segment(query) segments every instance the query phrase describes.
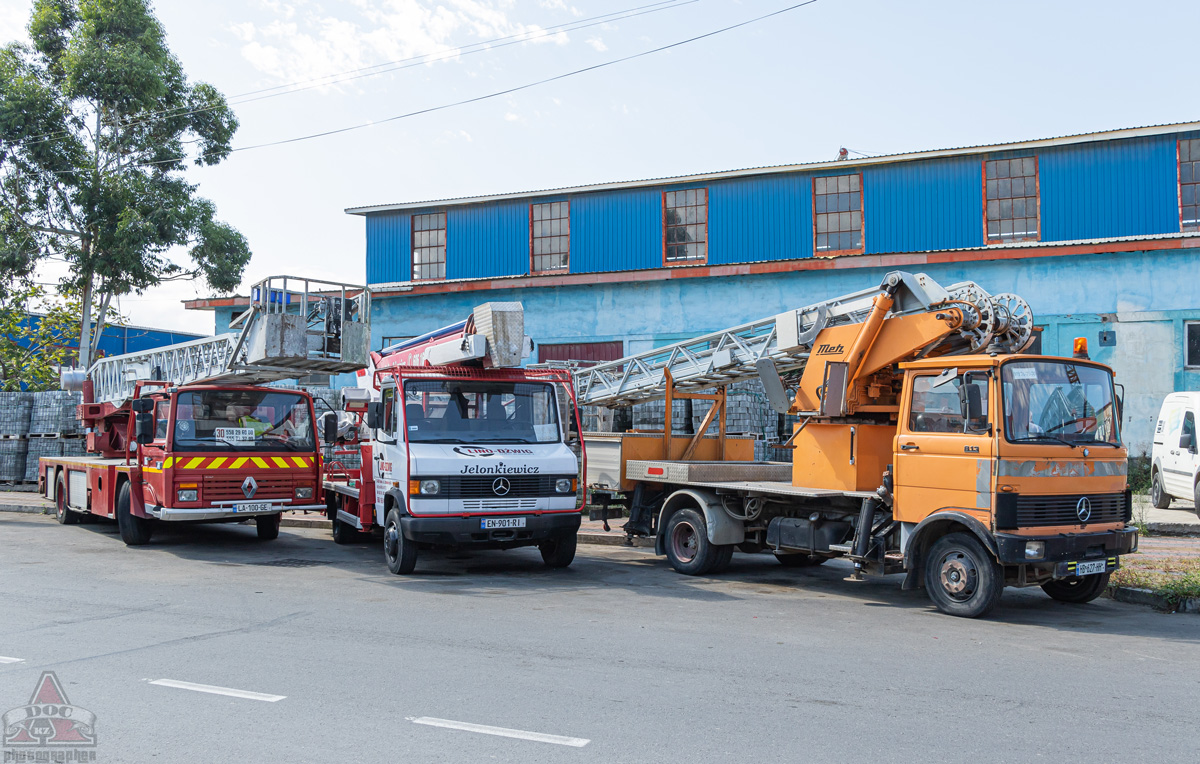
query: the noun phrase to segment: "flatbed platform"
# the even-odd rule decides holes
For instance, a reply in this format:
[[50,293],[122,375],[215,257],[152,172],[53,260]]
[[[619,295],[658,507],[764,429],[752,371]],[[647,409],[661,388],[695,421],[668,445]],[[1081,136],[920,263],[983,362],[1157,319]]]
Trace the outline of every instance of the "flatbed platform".
[[634,480],[682,485],[755,495],[793,496],[803,498],[832,498],[836,497],[867,498],[877,495],[871,491],[851,491],[795,486],[791,484],[792,464],[782,462],[731,462],[707,461],[629,460],[627,464],[627,476]]
[[752,495],[782,495],[806,498],[832,498],[836,497],[867,498],[876,496],[876,492],[866,491],[847,491],[793,486],[789,483],[770,481],[735,481],[733,482],[690,482],[685,485],[714,489],[720,491],[729,491]]

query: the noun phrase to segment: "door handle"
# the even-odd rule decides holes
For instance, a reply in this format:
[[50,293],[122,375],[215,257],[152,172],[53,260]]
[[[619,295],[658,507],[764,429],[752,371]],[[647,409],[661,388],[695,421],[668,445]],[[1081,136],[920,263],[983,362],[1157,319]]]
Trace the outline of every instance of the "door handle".
[[915,444],[903,444],[901,447],[902,450],[919,450],[919,446]]

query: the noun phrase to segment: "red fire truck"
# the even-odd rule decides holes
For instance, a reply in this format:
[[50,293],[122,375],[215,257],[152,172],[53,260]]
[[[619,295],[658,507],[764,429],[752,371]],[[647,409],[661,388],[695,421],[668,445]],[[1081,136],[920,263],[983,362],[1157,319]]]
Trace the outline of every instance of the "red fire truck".
[[271,382],[317,373],[339,373],[363,368],[369,347],[369,295],[363,287],[292,277],[269,277],[252,288],[250,308],[234,322],[235,332],[144,352],[100,359],[86,371],[64,371],[64,386],[84,392],[77,414],[87,429],[87,457],[43,457],[39,463],[39,490],[54,502],[59,523],[70,524],[92,515],[116,519],[125,544],[146,544],[159,522],[239,522],[254,519],[260,539],[276,539],[283,510],[324,508],[320,493],[321,462],[312,397],[301,391],[264,386]]

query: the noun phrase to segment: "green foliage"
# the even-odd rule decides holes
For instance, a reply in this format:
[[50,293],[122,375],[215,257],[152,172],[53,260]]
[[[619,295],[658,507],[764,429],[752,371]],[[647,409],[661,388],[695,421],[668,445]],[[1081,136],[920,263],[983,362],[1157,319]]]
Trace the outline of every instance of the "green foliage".
[[[78,297],[51,297],[41,285],[9,290],[6,295],[0,295],[0,391],[11,392],[21,390],[38,391],[59,389],[59,367],[73,365],[77,353],[81,302]],[[107,323],[120,323],[122,319],[110,310],[103,321],[98,322],[98,332]],[[29,320],[29,311],[45,314],[36,322]]]
[[1128,484],[1134,494],[1149,494],[1151,486],[1151,461],[1149,456],[1144,455],[1128,458]]
[[[40,262],[50,256],[67,260],[72,271],[61,287],[81,296],[86,312],[93,303],[106,306],[113,297],[144,290],[169,279],[201,278],[216,291],[231,291],[238,283],[251,254],[244,236],[216,218],[215,206],[181,176],[188,164],[213,165],[228,157],[238,122],[222,94],[207,83],[189,84],[181,64],[166,45],[165,31],[144,0],[35,0],[29,27],[31,46],[11,43],[0,50],[0,284],[26,283]],[[167,255],[174,248],[185,249],[191,262],[181,266]]]

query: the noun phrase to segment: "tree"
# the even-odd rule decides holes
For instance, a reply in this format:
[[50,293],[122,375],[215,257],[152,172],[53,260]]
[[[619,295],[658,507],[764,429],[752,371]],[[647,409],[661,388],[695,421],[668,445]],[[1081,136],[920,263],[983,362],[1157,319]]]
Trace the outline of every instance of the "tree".
[[[0,297],[0,391],[12,392],[24,389],[31,391],[59,389],[59,367],[75,364],[82,306],[80,297],[52,297],[40,284],[6,290]],[[105,325],[124,323],[114,310],[98,316],[95,335],[100,336]]]
[[[114,297],[145,290],[168,280],[203,278],[212,289],[226,293],[236,288],[251,254],[246,240],[236,229],[215,219],[215,206],[182,177],[188,164],[215,165],[228,156],[238,123],[222,94],[206,83],[189,84],[180,63],[167,48],[164,30],[145,0],[35,0],[29,27],[31,47],[12,42],[0,50],[0,284],[26,283],[41,261],[54,257],[67,261],[72,271],[60,287],[80,296],[79,364],[85,368],[95,355],[92,314],[105,315]],[[190,262],[185,267],[168,258],[169,249],[186,246]]]

